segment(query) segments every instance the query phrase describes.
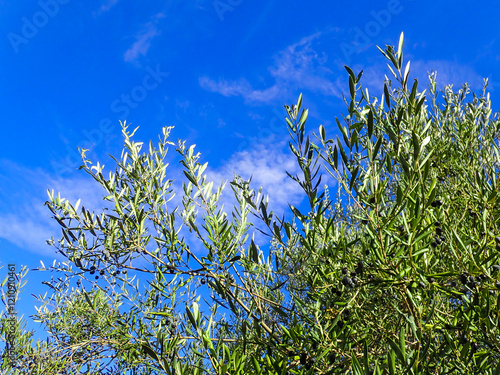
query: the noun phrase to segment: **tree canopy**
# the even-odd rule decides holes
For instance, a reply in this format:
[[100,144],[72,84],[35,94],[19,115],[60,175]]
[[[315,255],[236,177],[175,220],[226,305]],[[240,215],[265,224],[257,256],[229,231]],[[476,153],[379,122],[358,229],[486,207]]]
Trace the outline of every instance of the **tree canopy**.
[[[390,46],[380,50],[388,62],[390,77],[385,79],[381,101],[361,86],[362,73],[346,67],[350,87],[344,99],[347,113],[336,120],[338,130],[321,127],[312,135],[306,128],[308,110],[302,108],[302,95],[294,106],[285,106],[290,150],[296,158],[301,175],[288,175],[302,187],[308,208],[290,206],[290,214],[279,217],[273,211],[264,192],[238,175],[229,183],[237,203],[229,212],[223,209],[221,201],[224,185],[216,186],[206,176],[207,163],[202,164],[201,155],[181,140],[176,145],[168,140],[172,128],[166,127],[156,147],[151,141],[146,152],[124,123],[125,146],[114,172],[104,173],[104,165],[91,163],[82,149],[83,168],[105,191],[106,206],[99,214],[50,192],[46,205],[62,229],[62,238],[50,242],[67,260],[42,269],[58,272],[47,284],[52,294],[38,297],[42,304],[34,321],[43,323],[50,339],[34,343],[23,322],[18,320],[12,344],[19,355],[12,361],[4,354],[1,368],[11,374],[77,374],[82,373],[129,374],[405,374],[500,373],[500,205],[498,190],[500,120],[492,111],[486,82],[481,94],[472,93],[467,84],[455,92],[450,85],[438,92],[434,73],[430,74],[428,89],[420,91],[417,79],[409,83],[410,63],[403,63],[403,33],[397,48]],[[169,146],[176,146],[183,168],[182,206],[172,208],[173,188],[164,160]],[[254,239],[255,229],[265,233],[269,246],[260,248]],[[321,184],[322,173],[329,173],[337,183],[334,187]],[[207,287],[212,297],[202,305],[199,287]],[[1,322],[3,340],[8,332],[5,315]],[[205,251],[203,257],[193,250],[201,245]],[[221,307],[228,314],[220,317]]]

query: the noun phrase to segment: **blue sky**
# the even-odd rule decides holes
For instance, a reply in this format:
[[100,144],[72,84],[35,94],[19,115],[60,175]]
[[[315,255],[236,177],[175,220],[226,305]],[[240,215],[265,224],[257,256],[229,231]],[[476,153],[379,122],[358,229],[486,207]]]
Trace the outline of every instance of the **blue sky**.
[[[301,194],[295,183],[286,177],[285,171],[294,172],[296,167],[287,148],[288,135],[284,121],[284,104],[294,104],[302,91],[304,106],[310,109],[309,129],[315,131],[322,123],[331,135],[336,134],[335,118],[345,112],[341,94],[348,91],[346,64],[356,71],[365,70],[362,84],[370,89],[370,94],[380,97],[385,74],[390,74],[376,45],[397,44],[400,32],[405,32],[405,59],[411,59],[412,77],[419,78],[422,90],[426,85],[426,72],[436,70],[439,85],[454,84],[455,89],[467,81],[474,90],[481,90],[483,78],[489,77],[493,110],[498,111],[500,96],[500,31],[497,26],[500,4],[495,1],[413,1],[409,0],[334,2],[220,0],[164,1],[133,2],[121,0],[52,0],[30,1],[0,0],[0,121],[3,141],[0,150],[0,262],[38,267],[40,260],[50,264],[57,255],[44,241],[61,233],[43,203],[47,200],[46,189],[52,189],[74,202],[80,197],[85,205],[97,209],[101,207],[99,192],[88,176],[77,168],[80,164],[77,147],[89,148],[88,157],[112,167],[108,154],[119,156],[123,146],[119,119],[139,127],[136,139],[142,141],[157,140],[163,126],[175,125],[171,140],[185,139],[202,153],[202,159],[209,162],[209,176],[217,180],[232,178],[234,171],[247,178],[252,174],[255,187],[262,185],[270,197],[270,206],[279,212],[286,212],[288,201],[299,206]],[[27,315],[34,313],[31,295],[47,291],[39,282],[51,276],[30,272],[27,286],[18,305],[19,313]],[[181,176],[171,148],[171,176]]]

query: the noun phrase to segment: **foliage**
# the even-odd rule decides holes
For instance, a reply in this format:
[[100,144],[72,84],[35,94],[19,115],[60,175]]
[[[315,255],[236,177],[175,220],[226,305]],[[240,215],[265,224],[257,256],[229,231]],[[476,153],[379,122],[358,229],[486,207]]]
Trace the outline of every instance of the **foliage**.
[[[47,205],[61,226],[63,237],[53,244],[68,260],[48,268],[64,275],[48,283],[54,294],[38,297],[43,304],[36,319],[45,325],[51,340],[34,348],[27,332],[19,333],[20,369],[10,369],[8,360],[2,366],[15,374],[27,373],[30,360],[30,373],[85,373],[184,374],[403,374],[500,373],[500,271],[500,204],[497,197],[500,121],[493,115],[486,85],[481,96],[473,95],[466,84],[456,93],[447,86],[439,99],[434,74],[430,75],[429,95],[418,91],[417,80],[409,88],[409,64],[403,65],[402,34],[397,50],[389,45],[383,52],[394,80],[385,79],[383,100],[373,99],[360,83],[362,72],[356,75],[348,66],[349,95],[345,100],[348,115],[336,122],[341,136],[330,140],[321,125],[315,142],[306,133],[307,110],[302,110],[302,96],[293,107],[286,106],[291,148],[303,176],[289,176],[302,186],[308,202],[308,214],[290,205],[292,219],[278,217],[270,210],[266,197],[250,188],[251,182],[236,176],[230,184],[237,202],[229,217],[221,206],[222,185],[213,192],[213,183],[205,181],[207,164],[200,164],[200,155],[180,141],[177,146],[187,182],[183,183],[182,208],[168,206],[174,194],[172,180],[167,180],[165,159],[171,127],[165,129],[156,150],[150,142],[149,153],[140,154],[142,144],[131,141],[132,135],[124,125],[125,148],[114,172],[105,177],[100,163],[93,167],[82,149],[83,167],[105,190],[111,206],[98,215],[50,193]],[[260,229],[271,239],[267,258],[250,235],[249,213],[257,217]],[[321,191],[321,165],[338,181],[338,194],[333,198],[327,187]],[[207,285],[211,293],[210,314],[202,310],[196,287]],[[224,306],[231,314],[215,321],[219,307]],[[207,253],[201,258],[192,250],[201,244]],[[189,238],[182,237],[182,227],[190,232]]]

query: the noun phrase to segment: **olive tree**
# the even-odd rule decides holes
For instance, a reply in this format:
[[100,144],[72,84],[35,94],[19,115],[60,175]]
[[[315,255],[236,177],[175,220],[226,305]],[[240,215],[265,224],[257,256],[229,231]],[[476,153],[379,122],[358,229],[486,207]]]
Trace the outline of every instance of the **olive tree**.
[[[324,127],[320,126],[314,142],[305,134],[307,110],[300,112],[301,100],[288,110],[287,122],[292,138],[290,146],[304,176],[290,176],[302,186],[311,206],[306,214],[291,206],[295,220],[275,223],[265,219],[271,234],[277,275],[268,286],[267,299],[280,303],[286,295],[272,296],[286,289],[295,310],[282,312],[269,302],[265,319],[281,323],[277,311],[286,322],[275,325],[281,340],[265,337],[257,330],[248,331],[246,321],[235,316],[234,326],[242,328],[233,335],[241,341],[229,346],[240,350],[242,338],[259,342],[250,349],[260,354],[245,365],[246,373],[260,372],[325,374],[338,373],[367,374],[473,373],[496,374],[500,372],[499,296],[500,216],[497,182],[500,163],[499,143],[500,125],[498,114],[493,115],[486,84],[481,95],[471,94],[467,84],[456,92],[448,85],[439,99],[434,72],[429,77],[429,93],[418,91],[418,80],[409,85],[410,63],[403,64],[403,33],[396,51],[392,45],[381,51],[387,60],[392,79],[385,79],[382,101],[370,96],[360,85],[362,73],[356,74],[348,66],[349,94],[345,100],[348,115],[336,121],[340,136],[329,138]],[[330,199],[328,189],[320,191],[319,163],[339,182],[336,199]],[[270,279],[261,274],[260,284]],[[231,333],[224,329],[221,338]]]
[[[355,74],[348,66],[349,94],[344,98],[348,113],[336,121],[339,137],[326,136],[337,131],[320,126],[316,135],[306,130],[308,111],[302,109],[302,95],[294,106],[286,106],[291,151],[295,156],[302,175],[288,175],[302,187],[308,207],[290,207],[290,213],[281,217],[274,214],[263,192],[237,174],[230,184],[237,203],[228,214],[221,204],[223,185],[216,188],[207,180],[200,154],[180,140],[177,145],[184,175],[181,207],[172,207],[173,181],[167,179],[166,155],[171,128],[165,128],[156,149],[150,142],[148,152],[141,153],[142,147],[124,125],[125,148],[114,171],[105,176],[102,164],[92,165],[82,149],[83,169],[103,188],[106,207],[98,214],[49,192],[47,205],[62,228],[62,239],[50,241],[68,260],[40,268],[58,272],[47,284],[53,294],[38,297],[43,303],[35,319],[45,325],[49,340],[32,345],[30,333],[17,329],[16,343],[19,354],[18,362],[2,361],[2,368],[13,373],[41,373],[228,374],[369,374],[471,373],[494,374],[500,372],[499,297],[500,217],[496,186],[500,160],[498,145],[500,122],[493,113],[486,87],[479,97],[465,85],[456,93],[448,86],[439,98],[433,73],[427,90],[419,91],[417,79],[409,85],[410,63],[404,64],[401,35],[397,50],[389,45],[382,51],[393,79],[386,78],[381,101],[361,87],[362,72]],[[330,173],[337,182],[337,187],[321,186],[321,173]],[[268,236],[267,246],[259,247],[254,236],[256,229]],[[198,287],[208,287],[212,298],[202,305]],[[228,316],[217,313],[223,307]],[[204,248],[203,256],[194,248]]]

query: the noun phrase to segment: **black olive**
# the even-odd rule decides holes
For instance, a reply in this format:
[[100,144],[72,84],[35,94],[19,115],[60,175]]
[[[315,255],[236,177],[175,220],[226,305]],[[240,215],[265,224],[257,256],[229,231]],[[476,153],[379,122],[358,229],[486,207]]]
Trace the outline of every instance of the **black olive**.
[[104,275],[105,273],[104,269],[103,271],[102,269],[100,272],[100,275]]
[[205,278],[202,278],[200,281],[202,285],[203,283],[203,286],[206,282]]
[[469,278],[469,282],[471,283],[475,283],[475,277],[474,276],[470,276]]
[[440,227],[441,226],[441,222],[439,221],[437,221],[433,224],[437,227]]
[[95,272],[96,271],[91,269],[90,273],[92,276]]
[[358,280],[356,276],[353,276],[352,278],[352,282],[353,284],[357,284]]
[[346,275],[348,273],[348,269],[345,267],[343,267],[341,273],[342,271],[342,274]]
[[356,271],[352,271],[350,274],[351,277],[355,277],[357,274],[357,272]]
[[301,365],[305,365],[306,363],[307,358],[307,354],[305,353],[301,353],[300,358],[300,363]]
[[402,232],[406,229],[405,228],[403,225],[400,225],[398,228],[399,231]]
[[370,254],[370,250],[368,249],[366,249],[365,252],[366,255],[369,255]]
[[335,353],[331,353],[328,358],[330,363],[331,364],[335,363],[336,355]]
[[435,248],[435,247],[439,246],[438,245],[436,241],[432,241],[434,242],[431,242],[431,246]]
[[463,283],[461,284],[466,284],[468,280],[467,274],[463,273],[465,274],[462,274],[460,277],[460,281]]
[[442,234],[442,230],[441,227],[436,227],[435,230],[436,234],[440,235]]
[[391,253],[390,256],[391,258],[395,258],[396,256],[396,254],[395,253]]
[[95,279],[99,279],[99,276],[97,275],[96,274]]
[[434,283],[435,281],[436,280],[432,277],[429,278],[429,283]]
[[450,284],[451,287],[456,287],[457,285],[457,283],[455,281],[451,281]]
[[340,320],[337,322],[337,328],[338,326],[341,330],[344,326],[344,322]]
[[90,270],[94,271],[95,269],[96,271],[96,267],[94,265],[92,266],[91,266]]
[[350,286],[354,284],[353,283],[352,279],[346,276],[342,279],[342,283],[346,286]]
[[472,345],[472,349],[473,351],[477,351],[479,348],[479,344],[477,342],[473,342]]

